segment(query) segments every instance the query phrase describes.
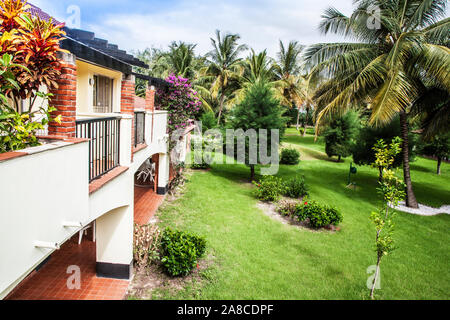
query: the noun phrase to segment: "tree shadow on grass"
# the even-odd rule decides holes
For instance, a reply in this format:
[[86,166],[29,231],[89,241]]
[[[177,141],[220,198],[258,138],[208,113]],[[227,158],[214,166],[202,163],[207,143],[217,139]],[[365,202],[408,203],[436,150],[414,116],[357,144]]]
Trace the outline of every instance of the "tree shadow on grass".
[[427,173],[431,173],[436,174],[436,169],[431,169],[421,165],[415,163],[411,163],[410,166],[412,171],[418,171]]

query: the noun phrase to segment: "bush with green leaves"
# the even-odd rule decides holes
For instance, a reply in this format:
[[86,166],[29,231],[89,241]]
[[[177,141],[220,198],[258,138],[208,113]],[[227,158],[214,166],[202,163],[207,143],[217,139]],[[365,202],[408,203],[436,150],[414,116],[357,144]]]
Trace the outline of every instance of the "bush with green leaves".
[[330,206],[325,206],[313,201],[309,202],[305,202],[305,204],[298,206],[296,214],[298,221],[304,222],[308,221],[309,225],[313,228],[317,229],[325,227],[329,225],[337,226],[343,221],[343,217],[341,213],[335,208]]
[[287,181],[285,184],[286,189],[285,196],[296,199],[302,198],[308,195],[308,187],[306,184],[305,177],[303,176],[297,176]]
[[278,177],[274,176],[265,176],[258,182],[252,182],[256,187],[254,192],[257,198],[262,201],[266,201],[270,202],[279,200],[280,196],[286,193],[286,188],[282,179]]
[[206,241],[204,238],[181,231],[178,231],[167,228],[163,233],[161,244],[161,262],[163,267],[168,274],[175,277],[188,275],[198,264],[198,259],[204,255],[206,248]]
[[300,153],[298,150],[294,149],[283,149],[281,153],[280,162],[281,164],[288,165],[295,165],[299,164],[300,160]]

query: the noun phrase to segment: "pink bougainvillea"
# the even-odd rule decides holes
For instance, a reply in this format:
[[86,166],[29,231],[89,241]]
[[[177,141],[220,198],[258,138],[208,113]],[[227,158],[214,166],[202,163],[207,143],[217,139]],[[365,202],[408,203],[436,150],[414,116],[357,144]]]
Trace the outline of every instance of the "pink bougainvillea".
[[167,110],[169,113],[168,128],[170,133],[176,130],[187,128],[200,110],[202,104],[197,92],[193,89],[189,79],[171,74],[166,80],[169,85],[166,90],[159,89],[156,96],[156,107],[160,110]]

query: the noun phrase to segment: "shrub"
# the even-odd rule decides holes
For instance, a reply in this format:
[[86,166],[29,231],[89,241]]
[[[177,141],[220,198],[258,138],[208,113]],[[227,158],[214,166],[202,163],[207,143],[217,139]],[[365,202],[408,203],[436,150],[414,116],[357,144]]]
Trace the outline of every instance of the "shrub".
[[308,195],[308,188],[306,184],[304,176],[300,177],[298,176],[293,178],[285,183],[286,191],[285,195],[288,197],[296,199],[304,197]]
[[312,202],[307,202],[303,205],[298,206],[298,211],[297,209],[296,215],[299,221],[309,221],[309,225],[313,228],[322,228],[329,225],[333,225],[337,226],[343,219],[342,215],[336,208],[328,206],[323,206],[314,201]]
[[275,176],[266,176],[261,179],[259,183],[257,182],[252,182],[256,187],[255,194],[258,199],[262,201],[277,201],[281,195],[285,193],[285,187],[282,179]]
[[138,267],[144,267],[159,259],[159,250],[158,250],[161,238],[161,233],[158,227],[149,225],[140,226],[135,223],[134,234],[134,244],[133,248],[134,258],[135,262]]
[[325,209],[329,218],[329,224],[336,226],[337,226],[342,222],[343,218],[342,214],[334,207],[328,206]]
[[198,260],[205,253],[206,247],[206,241],[204,238],[181,231],[175,231],[169,228],[167,228],[163,233],[161,245],[162,253],[162,257],[161,259],[162,265],[167,273],[172,276],[186,276],[197,266]]
[[280,163],[286,165],[297,165],[300,161],[300,152],[295,149],[283,149],[281,155]]

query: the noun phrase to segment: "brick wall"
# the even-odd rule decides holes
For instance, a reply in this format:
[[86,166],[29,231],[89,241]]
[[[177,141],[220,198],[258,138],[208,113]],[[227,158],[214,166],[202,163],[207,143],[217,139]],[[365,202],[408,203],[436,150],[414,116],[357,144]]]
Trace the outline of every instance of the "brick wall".
[[[128,114],[133,116],[132,124],[131,137],[131,143],[132,151],[135,146],[135,134],[134,130],[135,126],[134,112],[135,104],[135,81],[132,76],[128,76],[122,80],[121,93],[121,113]],[[132,154],[132,160],[133,158],[133,152]]]
[[134,79],[131,78],[127,78],[122,80],[121,93],[121,113],[127,114],[134,115],[134,107],[135,87],[135,83]]
[[155,91],[154,87],[148,87],[146,91],[146,97],[145,102],[146,110],[149,111],[154,111],[155,99]]
[[57,81],[58,85],[57,89],[49,90],[54,95],[51,99],[50,105],[58,110],[52,112],[52,117],[61,116],[61,124],[54,122],[49,123],[48,131],[49,135],[53,135],[65,137],[75,137],[76,131],[76,99],[77,69],[75,64],[68,62],[62,64],[61,74]]

